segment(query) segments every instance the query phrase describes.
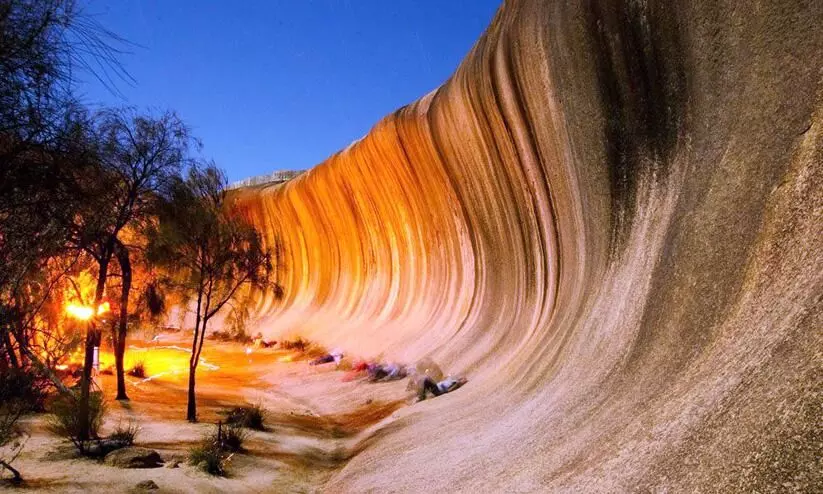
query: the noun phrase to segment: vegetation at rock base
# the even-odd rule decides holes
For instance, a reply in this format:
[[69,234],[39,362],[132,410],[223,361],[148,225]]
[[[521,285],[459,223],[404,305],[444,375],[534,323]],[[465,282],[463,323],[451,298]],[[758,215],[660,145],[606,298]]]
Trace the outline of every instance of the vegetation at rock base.
[[234,407],[224,412],[227,424],[237,424],[247,428],[261,431],[265,430],[265,423],[266,410],[260,403],[241,407]]
[[118,424],[114,431],[108,436],[109,440],[124,444],[125,446],[129,446],[133,445],[137,436],[140,431],[139,425],[134,422],[130,422],[126,424]]
[[243,443],[247,437],[247,433],[240,424],[230,424],[217,423],[213,431],[204,436],[198,444],[189,450],[189,463],[198,467],[209,474],[223,476],[227,475],[227,466],[234,454],[242,450]]

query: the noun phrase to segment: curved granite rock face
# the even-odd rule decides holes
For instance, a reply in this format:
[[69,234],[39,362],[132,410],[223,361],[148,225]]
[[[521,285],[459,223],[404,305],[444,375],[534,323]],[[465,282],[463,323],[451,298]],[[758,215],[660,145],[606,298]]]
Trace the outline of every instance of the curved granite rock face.
[[823,303],[823,2],[639,1],[546,2],[508,0],[448,83],[385,118],[365,137],[284,186],[248,189],[238,204],[273,239],[283,240],[285,300],[260,299],[258,327],[270,336],[297,334],[364,356],[382,355],[406,362],[428,355],[448,371],[467,374],[471,382],[457,393],[399,410],[332,481],[333,491],[483,492],[622,491],[720,492],[821,487],[823,442]]

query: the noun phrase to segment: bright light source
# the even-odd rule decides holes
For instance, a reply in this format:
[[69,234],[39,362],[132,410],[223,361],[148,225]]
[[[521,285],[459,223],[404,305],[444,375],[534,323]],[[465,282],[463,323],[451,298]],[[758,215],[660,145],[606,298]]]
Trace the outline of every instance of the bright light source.
[[75,304],[70,304],[65,308],[68,315],[79,320],[87,320],[91,318],[93,314],[93,310],[91,307],[83,306]]
[[[82,321],[88,320],[95,314],[91,307],[74,304],[69,304],[66,308],[66,312],[72,317]],[[108,312],[110,310],[110,306],[109,302],[104,302],[98,306],[97,315],[101,315]]]

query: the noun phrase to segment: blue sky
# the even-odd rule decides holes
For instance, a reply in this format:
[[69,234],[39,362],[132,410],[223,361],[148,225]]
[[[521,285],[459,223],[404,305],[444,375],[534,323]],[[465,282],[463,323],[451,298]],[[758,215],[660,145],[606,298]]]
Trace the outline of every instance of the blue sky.
[[202,154],[213,159],[228,172],[231,181],[276,170],[309,168],[366,133],[381,117],[429,92],[448,78],[492,19],[501,0],[282,0],[272,1],[120,0],[116,1],[86,0],[84,11],[110,30],[135,44],[121,60],[135,83],[117,82],[118,96],[90,76],[81,74],[80,95],[91,105],[135,106],[140,109],[175,109],[204,143]]

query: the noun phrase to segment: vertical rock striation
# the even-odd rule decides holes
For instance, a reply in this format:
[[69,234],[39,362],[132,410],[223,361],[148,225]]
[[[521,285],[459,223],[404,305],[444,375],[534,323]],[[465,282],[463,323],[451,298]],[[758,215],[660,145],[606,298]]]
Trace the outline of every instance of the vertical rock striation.
[[823,71],[823,2],[631,1],[564,2],[508,0],[448,83],[380,121],[368,135],[284,186],[247,188],[238,194],[238,207],[285,247],[282,271],[286,299],[260,298],[256,324],[271,336],[296,333],[367,356],[381,353],[405,362],[429,355],[449,371],[468,373],[470,384],[457,393],[401,410],[333,480],[328,491],[378,490],[416,492],[643,491],[665,489],[675,492],[810,490],[821,485],[823,362]]

